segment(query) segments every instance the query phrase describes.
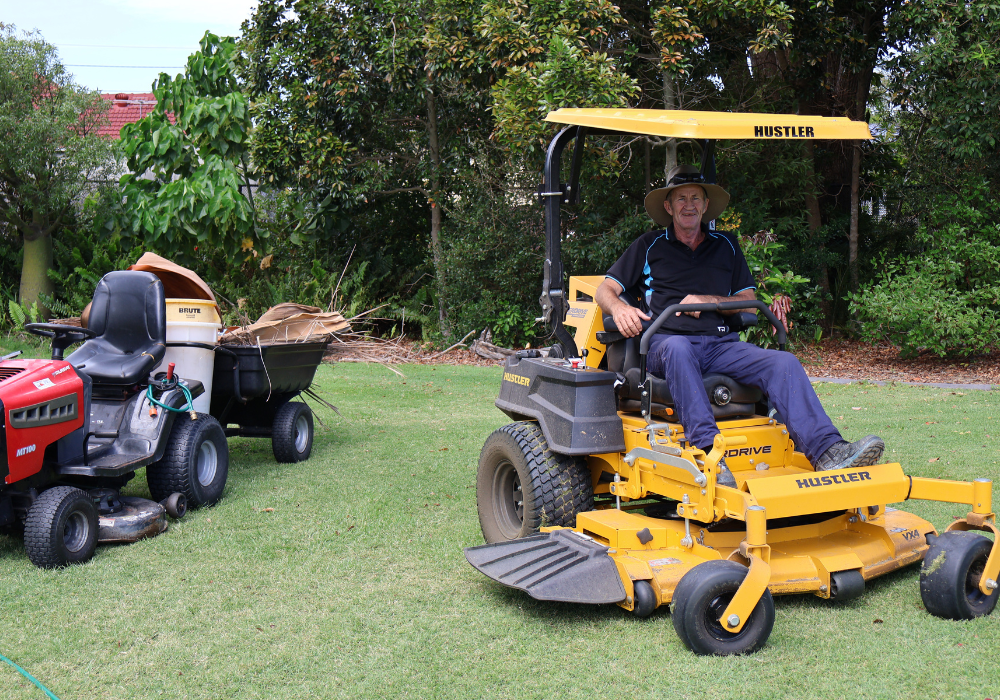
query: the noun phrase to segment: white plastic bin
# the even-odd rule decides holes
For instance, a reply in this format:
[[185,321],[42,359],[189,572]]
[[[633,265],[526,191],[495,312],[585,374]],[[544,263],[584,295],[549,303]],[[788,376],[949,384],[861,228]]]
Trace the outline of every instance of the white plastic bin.
[[[217,307],[213,302],[205,300],[177,299],[166,299],[167,311],[166,342],[193,342],[215,345],[223,328]],[[214,365],[214,351],[201,348],[168,348],[163,359],[155,372],[165,371],[170,363],[175,363],[175,372],[183,379],[200,381],[204,385],[205,392],[193,402],[194,410],[200,413],[209,413],[210,407]]]

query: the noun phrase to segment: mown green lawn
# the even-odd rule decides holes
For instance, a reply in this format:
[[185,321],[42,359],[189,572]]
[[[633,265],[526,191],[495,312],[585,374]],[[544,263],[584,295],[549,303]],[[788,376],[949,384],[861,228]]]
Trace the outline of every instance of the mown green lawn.
[[[1000,697],[1000,614],[964,624],[932,618],[922,609],[915,567],[873,582],[864,598],[838,605],[809,596],[776,599],[777,619],[769,644],[760,654],[745,658],[698,658],[684,649],[664,608],[642,621],[614,606],[588,607],[540,602],[488,580],[466,564],[461,548],[481,543],[473,484],[478,452],[488,434],[507,420],[493,405],[500,378],[500,368],[408,366],[402,378],[379,366],[344,363],[320,368],[317,383],[343,416],[322,409],[312,459],[300,465],[277,465],[265,440],[232,439],[228,490],[218,506],[191,513],[158,538],[127,546],[102,547],[90,563],[55,572],[34,569],[17,539],[0,536],[0,652],[22,664],[63,700],[74,698],[512,698],[974,698]],[[884,436],[894,457],[912,474],[959,479],[999,476],[1000,395],[990,392],[826,384],[819,387],[822,400],[850,439],[874,431]],[[5,665],[0,665],[0,699],[41,698],[43,694]],[[960,506],[914,502],[906,506],[943,528],[964,510]],[[147,495],[142,473],[127,491]]]

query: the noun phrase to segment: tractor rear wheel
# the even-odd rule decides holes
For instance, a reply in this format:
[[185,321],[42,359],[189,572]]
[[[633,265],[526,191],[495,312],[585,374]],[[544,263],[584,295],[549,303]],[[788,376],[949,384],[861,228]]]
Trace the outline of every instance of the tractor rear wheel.
[[775,615],[772,594],[766,589],[741,631],[734,633],[725,628],[719,620],[748,573],[746,566],[731,561],[715,560],[697,565],[683,576],[674,591],[671,615],[675,630],[686,646],[697,654],[722,656],[754,653],[763,647],[772,631]]
[[183,494],[190,508],[213,504],[221,498],[227,480],[229,459],[228,446],[223,429],[215,418],[208,414],[200,413],[196,420],[189,419],[186,413],[175,418],[163,457],[157,462],[147,467],[147,481],[153,501],[162,501],[176,492]]
[[575,526],[576,514],[593,509],[593,489],[591,475],[585,460],[555,453],[550,449],[539,425],[534,422],[518,422],[501,427],[488,437],[481,452],[476,481],[478,514],[486,543],[504,542],[537,533],[540,526]]
[[997,603],[1000,594],[996,588],[988,595],[984,595],[979,588],[981,578],[993,544],[990,540],[973,532],[951,531],[942,534],[932,540],[921,567],[920,586],[921,596],[926,609],[935,616],[957,620],[967,620],[991,614]]
[[82,490],[67,486],[57,486],[44,491],[30,508],[25,524],[25,545],[30,561],[40,568],[56,568],[89,560],[95,552],[98,535],[98,513],[91,497]]

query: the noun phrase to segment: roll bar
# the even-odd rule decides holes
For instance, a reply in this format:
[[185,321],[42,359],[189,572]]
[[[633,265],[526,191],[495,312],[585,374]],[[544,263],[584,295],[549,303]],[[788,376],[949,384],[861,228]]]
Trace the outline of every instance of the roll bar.
[[[551,141],[547,150],[542,183],[538,193],[544,207],[545,239],[546,248],[543,275],[543,288],[539,300],[543,314],[535,322],[551,323],[555,335],[562,347],[564,357],[576,357],[579,351],[572,336],[563,324],[570,305],[564,289],[565,273],[561,258],[561,205],[580,203],[579,181],[585,138],[587,134],[636,137],[636,134],[583,126],[568,126],[560,131]],[[708,183],[714,183],[716,178],[714,147],[714,141],[705,139],[702,143],[701,164],[700,168]],[[561,182],[561,159],[566,146],[576,138],[571,162],[570,181],[565,184]],[[748,308],[751,304],[744,304],[741,308]]]

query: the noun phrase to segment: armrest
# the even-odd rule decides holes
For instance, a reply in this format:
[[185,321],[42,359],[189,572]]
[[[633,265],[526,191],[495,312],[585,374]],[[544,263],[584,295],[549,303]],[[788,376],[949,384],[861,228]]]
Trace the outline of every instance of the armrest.
[[732,330],[737,332],[758,325],[758,318],[755,312],[739,312],[729,317],[729,325]]

